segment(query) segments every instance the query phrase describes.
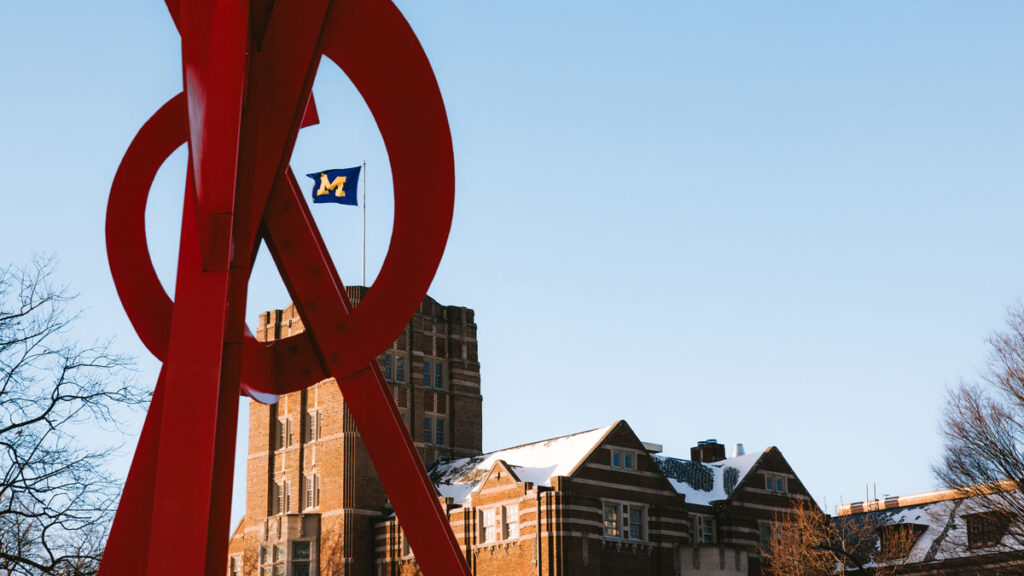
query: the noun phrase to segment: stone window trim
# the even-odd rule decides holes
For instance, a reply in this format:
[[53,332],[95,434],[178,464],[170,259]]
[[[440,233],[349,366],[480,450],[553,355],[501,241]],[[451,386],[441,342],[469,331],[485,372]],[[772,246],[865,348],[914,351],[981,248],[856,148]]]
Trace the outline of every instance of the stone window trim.
[[602,499],[602,507],[603,539],[627,542],[649,542],[648,514],[649,506],[644,503],[609,499]]
[[287,546],[282,543],[265,543],[260,547],[258,560],[260,567],[260,576],[283,576],[285,573],[287,557]]
[[309,540],[302,539],[290,541],[290,550],[291,554],[290,558],[291,576],[310,576],[312,572],[313,551],[315,544]]

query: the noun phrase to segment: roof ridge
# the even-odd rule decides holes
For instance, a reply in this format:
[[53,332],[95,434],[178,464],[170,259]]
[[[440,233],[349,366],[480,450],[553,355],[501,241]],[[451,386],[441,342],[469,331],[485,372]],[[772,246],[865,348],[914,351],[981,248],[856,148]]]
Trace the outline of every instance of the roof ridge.
[[[607,426],[599,427],[582,431],[526,443],[491,451],[474,456],[464,457],[465,459],[486,457],[497,453],[515,449],[522,448],[556,440],[584,434],[611,427],[616,424],[612,424]],[[460,458],[447,461],[448,462],[452,462],[463,458]]]

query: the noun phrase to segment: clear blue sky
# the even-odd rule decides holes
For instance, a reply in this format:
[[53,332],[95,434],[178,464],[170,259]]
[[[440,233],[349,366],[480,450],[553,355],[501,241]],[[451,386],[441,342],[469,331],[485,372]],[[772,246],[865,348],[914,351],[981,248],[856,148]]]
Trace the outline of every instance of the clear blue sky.
[[[694,441],[710,437],[756,450],[777,444],[820,503],[861,500],[867,483],[877,483],[880,496],[932,489],[930,466],[940,452],[937,424],[945,389],[984,366],[986,333],[1000,326],[1004,309],[1024,293],[1024,193],[1024,4],[1017,2],[682,2],[400,2],[434,65],[450,116],[456,154],[457,202],[453,233],[431,293],[442,302],[477,310],[484,392],[484,449],[489,450],[627,420],[643,439],[663,443],[668,454],[686,456]],[[161,1],[0,3],[0,207],[0,264],[25,262],[35,250],[55,253],[87,312],[82,337],[115,335],[121,349],[138,355],[141,382],[153,383],[158,367],[129,327],[109,277],[103,240],[105,202],[115,169],[133,134],[160,105],[180,90],[179,40]],[[369,271],[372,279],[386,251],[391,219],[390,176],[383,144],[364,105],[344,75],[327,62],[314,86],[324,124],[302,132],[291,164],[299,173],[368,161],[370,194]],[[180,150],[159,175],[148,212],[151,249],[165,285],[173,286],[184,164]],[[359,219],[355,208],[326,207],[315,212],[346,283],[359,283]],[[268,259],[260,258],[251,288],[249,318],[289,300]]]

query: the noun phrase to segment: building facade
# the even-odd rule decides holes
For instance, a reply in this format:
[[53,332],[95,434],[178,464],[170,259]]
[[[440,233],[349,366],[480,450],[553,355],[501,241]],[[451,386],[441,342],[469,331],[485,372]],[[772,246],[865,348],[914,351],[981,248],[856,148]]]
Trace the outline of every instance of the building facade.
[[[641,441],[626,422],[481,455],[482,401],[474,313],[468,308],[440,305],[428,296],[396,343],[377,358],[474,575],[685,575],[747,576],[760,573],[760,548],[770,531],[770,520],[798,499],[813,501],[777,448],[726,458],[724,446],[711,439],[692,448],[689,460],[664,456],[659,445]],[[400,520],[394,516],[336,382],[327,380],[300,392],[284,395],[273,405],[251,403],[245,515],[231,537],[228,576],[359,576],[420,574],[414,554],[403,537]],[[294,307],[263,313],[257,335],[263,341],[285,338],[304,329]],[[350,287],[349,296],[357,305],[365,290]]]
[[[1024,574],[1024,532],[1019,524],[1011,521],[1009,515],[994,512],[985,495],[967,495],[963,490],[945,489],[924,493],[890,497],[843,505],[837,509],[836,522],[850,521],[864,523],[873,528],[874,538],[866,547],[861,559],[867,572],[893,573],[910,576],[928,575],[943,576],[1007,576]],[[997,501],[1000,491],[993,490],[991,494]]]
[[[335,380],[325,380],[303,391],[284,395],[273,406],[251,402],[245,515],[232,536],[229,549],[229,574],[292,576],[374,574],[374,523],[387,513],[388,501]],[[420,456],[428,468],[436,461],[479,454],[481,449],[481,393],[474,311],[464,307],[442,306],[428,296],[397,340],[378,359],[403,418],[411,432]],[[261,314],[257,338],[266,341],[283,338],[304,330],[294,306]],[[347,291],[353,305],[358,305],[366,289],[354,286]]]
[[[770,520],[791,507],[794,499],[812,500],[777,448],[725,458],[725,447],[714,441],[702,442],[691,451],[691,460],[663,457],[659,445],[641,441],[624,420],[606,427],[472,457],[440,462],[430,472],[474,575],[694,575],[745,576],[760,573],[760,550],[770,533]],[[392,516],[376,524],[378,574],[393,576],[418,574],[415,558],[402,536],[399,519]]]

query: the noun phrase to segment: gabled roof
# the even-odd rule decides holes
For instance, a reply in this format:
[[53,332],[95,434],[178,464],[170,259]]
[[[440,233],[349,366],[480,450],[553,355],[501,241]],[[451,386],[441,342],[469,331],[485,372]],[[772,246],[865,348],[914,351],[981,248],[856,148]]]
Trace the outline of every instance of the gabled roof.
[[520,480],[540,486],[551,486],[551,479],[556,476],[568,476],[594,451],[604,438],[617,424],[613,424],[605,427],[497,451],[473,457],[456,459],[436,464],[428,474],[441,496],[452,498],[455,503],[465,505],[469,503],[471,493],[479,487],[498,460],[504,461]]
[[[881,500],[848,505],[840,509],[837,521],[851,517],[862,517],[879,526],[905,524],[918,525],[926,528],[914,544],[907,557],[910,563],[931,562],[1003,552],[1017,547],[1012,529],[1007,531],[998,545],[990,547],[968,548],[967,526],[964,517],[971,514],[983,512],[989,509],[980,496],[960,496],[953,490],[941,490],[933,492],[899,497],[899,501],[912,501],[909,505],[899,506],[895,498],[891,498],[894,502],[887,503]],[[874,506],[881,508],[861,512]]]
[[668,479],[677,493],[685,495],[685,502],[708,506],[714,501],[728,499],[735,489],[758,463],[765,452],[752,453],[711,463],[705,463],[662,456],[654,456],[655,461]]

